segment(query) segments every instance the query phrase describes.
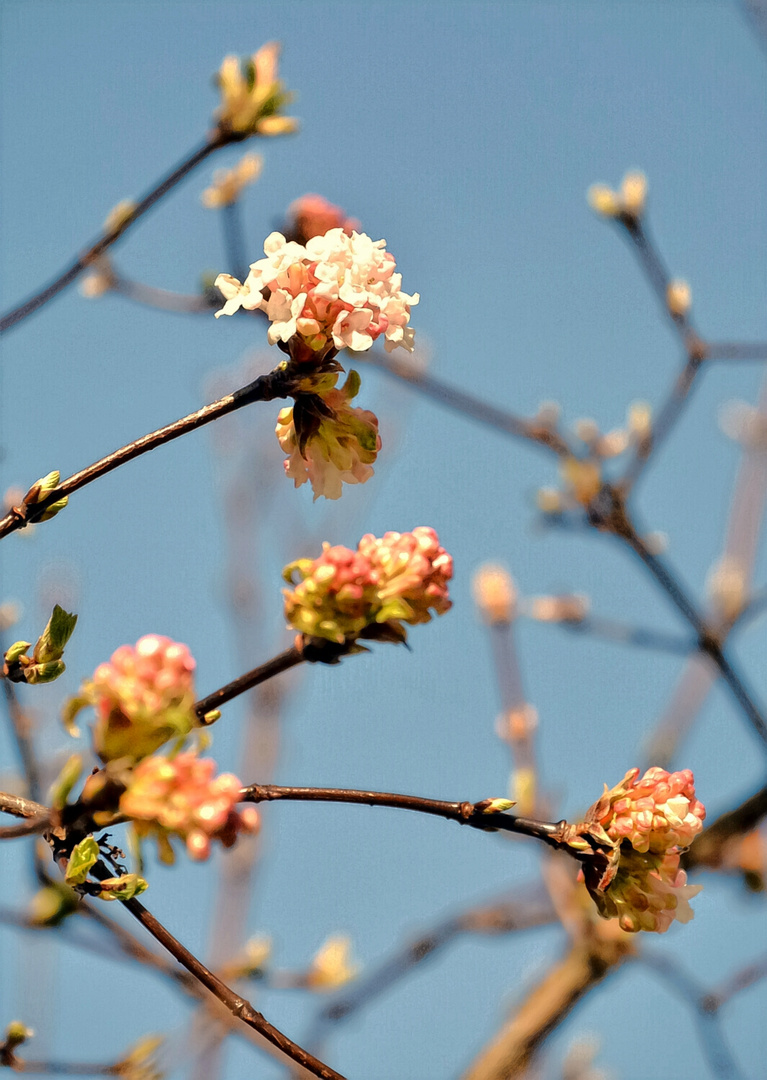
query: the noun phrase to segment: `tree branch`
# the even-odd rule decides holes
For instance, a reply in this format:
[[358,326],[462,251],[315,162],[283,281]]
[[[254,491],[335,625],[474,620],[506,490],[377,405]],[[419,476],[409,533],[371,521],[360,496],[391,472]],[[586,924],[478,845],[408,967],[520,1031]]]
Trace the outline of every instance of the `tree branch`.
[[14,507],[0,522],[0,539],[29,523],[39,520],[50,505],[135,458],[249,404],[288,396],[284,373],[279,368],[268,374],[260,376],[250,384],[172,423],[154,431],[126,445],[66,479],[44,499],[30,506]]
[[182,179],[213,152],[233,141],[237,138],[216,128],[201,146],[197,148],[141,198],[133,210],[111,229],[106,231],[84,252],[80,255],[51,282],[27,300],[0,318],[0,334],[40,308],[74,280],[100,256],[144,214]]

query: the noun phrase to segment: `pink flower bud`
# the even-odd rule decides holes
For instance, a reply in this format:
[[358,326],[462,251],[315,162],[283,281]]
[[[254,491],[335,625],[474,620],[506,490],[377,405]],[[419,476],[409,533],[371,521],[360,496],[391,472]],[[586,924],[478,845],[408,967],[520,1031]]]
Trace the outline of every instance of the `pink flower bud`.
[[211,851],[211,841],[218,840],[224,847],[231,847],[241,832],[255,833],[259,825],[259,815],[254,806],[237,811],[242,784],[232,773],[214,776],[215,764],[211,759],[200,759],[194,751],[188,751],[173,758],[154,756],[146,758],[137,765],[129,779],[127,789],[120,799],[120,811],[132,819],[139,837],[154,835],[162,851],[169,852],[168,837],[174,835],[184,838],[189,856],[197,861],[207,859]]
[[616,843],[628,839],[635,851],[663,853],[673,847],[686,849],[701,830],[705,812],[704,806],[695,796],[694,780],[691,769],[670,773],[660,767],[652,767],[638,780],[639,769],[635,768],[629,771],[620,784],[605,793],[589,813],[589,819],[598,822]]
[[96,720],[93,730],[93,748],[104,762],[125,758],[135,762],[152,753],[172,737],[186,735],[196,721],[191,708],[195,700],[194,685],[195,662],[186,646],[159,635],[145,635],[134,646],[124,645],[116,650],[109,661],[98,666],[91,681],[84,683],[80,695],[71,702],[64,713],[70,722],[78,711],[88,705],[94,708]]
[[332,229],[340,228],[349,236],[359,225],[359,221],[347,217],[344,211],[331,203],[321,195],[313,194],[305,194],[293,202],[288,209],[289,229],[289,239],[304,245],[311,238],[324,235]]
[[583,823],[572,828],[572,836],[567,842],[576,850],[582,852],[583,877],[601,915],[606,918],[618,918],[623,930],[665,932],[674,920],[687,923],[694,916],[688,902],[703,887],[687,885],[685,872],[680,869],[680,856],[702,829],[705,807],[695,796],[694,778],[690,769],[672,773],[654,766],[639,779],[639,768],[630,769],[620,784],[609,790],[590,808]]
[[316,560],[300,560],[286,567],[283,575],[295,588],[284,590],[286,618],[293,628],[310,637],[322,638],[342,644],[352,642],[359,637],[405,640],[404,623],[414,625],[430,621],[433,612],[441,615],[451,607],[447,584],[452,576],[452,559],[440,544],[435,530],[418,526],[412,533],[388,533],[380,539],[368,534],[360,541],[357,551],[325,544],[322,555]]

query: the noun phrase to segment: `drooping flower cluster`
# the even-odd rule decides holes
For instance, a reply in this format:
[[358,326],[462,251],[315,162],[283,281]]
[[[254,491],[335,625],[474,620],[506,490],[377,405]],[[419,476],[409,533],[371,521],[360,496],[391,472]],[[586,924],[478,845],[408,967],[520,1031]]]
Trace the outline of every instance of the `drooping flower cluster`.
[[320,558],[298,560],[285,568],[283,575],[295,588],[284,590],[286,619],[293,628],[311,638],[321,638],[340,644],[350,644],[360,637],[404,642],[406,635],[403,623],[414,625],[430,621],[432,613],[443,614],[451,607],[447,586],[453,571],[452,558],[440,544],[436,531],[427,527],[417,527],[410,533],[387,532],[381,539],[368,534],[361,539],[356,551],[326,543]]
[[240,58],[232,55],[225,57],[216,78],[221,92],[221,105],[216,117],[220,130],[244,137],[252,135],[270,136],[291,133],[297,130],[296,119],[281,114],[282,108],[291,101],[292,95],[286,91],[278,77],[278,61],[281,47],[278,42],[268,42],[242,64]]
[[279,411],[276,434],[281,447],[288,456],[284,464],[286,475],[294,480],[295,488],[310,480],[315,500],[320,496],[333,500],[341,497],[343,484],[365,483],[372,475],[374,463],[381,446],[377,418],[373,412],[347,404],[357,395],[360,381],[357,372],[351,370],[343,387],[335,387],[338,375],[323,376],[332,388],[319,395],[303,395],[296,399],[296,405]]
[[693,773],[689,770],[670,773],[660,767],[652,767],[638,780],[640,769],[631,769],[619,784],[605,793],[589,810],[584,823],[576,828],[582,838],[569,841],[575,849],[582,845],[587,835],[600,846],[607,861],[600,866],[584,861],[583,871],[586,883],[600,913],[607,918],[618,918],[622,929],[632,932],[640,930],[664,933],[674,920],[685,923],[694,917],[689,901],[702,887],[686,885],[686,874],[680,867],[680,856],[702,829],[705,808],[695,795]]
[[201,198],[203,205],[210,209],[220,209],[235,204],[244,188],[257,180],[261,173],[263,165],[263,161],[260,155],[250,153],[245,155],[232,169],[217,169],[214,173],[212,185],[203,191]]
[[332,229],[340,228],[348,235],[359,228],[359,221],[348,217],[343,209],[331,203],[321,195],[308,193],[293,201],[288,209],[288,220],[286,237],[302,245],[315,236],[322,236]]
[[175,757],[153,756],[142,760],[132,772],[127,789],[120,799],[120,811],[132,819],[138,837],[154,836],[162,860],[172,863],[173,853],[168,836],[175,835],[184,839],[190,858],[203,861],[210,855],[212,840],[220,841],[224,847],[232,847],[240,832],[252,833],[258,829],[259,817],[256,807],[235,808],[240,799],[241,783],[232,773],[215,776],[215,762],[210,759],[201,759],[191,750]]
[[293,359],[308,360],[346,348],[361,351],[369,349],[375,340],[382,336],[387,352],[400,345],[412,352],[414,331],[408,326],[411,307],[419,302],[418,294],[411,295],[401,292],[401,275],[395,272],[395,259],[385,248],[385,240],[372,241],[367,235],[353,231],[349,237],[342,228],[334,228],[321,236],[314,236],[304,245],[287,241],[281,233],[272,233],[264,243],[265,258],[252,264],[246,281],[242,284],[230,275],[220,274],[215,283],[226,299],[226,305],[215,315],[231,315],[240,308],[264,310],[271,323],[267,336],[271,344],[293,342],[290,351]]
[[161,635],[145,635],[133,646],[123,645],[114,652],[110,660],[97,668],[91,680],[84,683],[78,696],[71,700],[65,710],[64,721],[72,729],[74,718],[81,709],[92,705],[97,716],[93,731],[93,748],[103,762],[111,762],[124,759],[129,763],[138,761],[152,753],[171,738],[186,735],[196,722],[193,711],[195,662],[186,646]]

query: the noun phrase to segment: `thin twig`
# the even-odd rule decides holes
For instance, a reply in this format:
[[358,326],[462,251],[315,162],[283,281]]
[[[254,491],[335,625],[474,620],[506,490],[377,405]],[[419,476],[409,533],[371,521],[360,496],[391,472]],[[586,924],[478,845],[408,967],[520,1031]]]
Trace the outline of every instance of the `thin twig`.
[[0,827],[0,840],[4,840],[29,836],[39,834],[45,832],[50,825],[50,818],[49,814],[45,814],[38,817],[29,818],[22,824],[14,826]]
[[682,865],[687,871],[699,868],[708,868],[715,869],[721,866],[724,849],[729,841],[754,829],[767,814],[767,785],[748,798],[737,807],[722,814],[699,834],[689,849],[682,855]]
[[725,653],[723,647],[685,592],[679,582],[657,555],[651,553],[639,535],[632,529],[631,533],[622,537],[636,553],[696,633],[700,651],[712,659],[730,690],[761,740],[767,747],[767,727],[763,715],[746,686],[742,675],[738,673],[729,657]]
[[237,278],[244,280],[248,272],[248,266],[244,250],[240,200],[236,200],[223,206],[220,214],[223,230],[226,255],[231,274]]
[[759,342],[707,342],[707,359],[712,361],[717,360],[767,360],[767,343]]
[[567,456],[570,452],[569,446],[560,434],[543,423],[517,416],[492,404],[446,384],[426,373],[415,372],[407,367],[407,363],[398,361],[376,352],[369,352],[363,360],[371,366],[405,382],[419,392],[440,404],[511,436],[531,441],[561,456]]
[[0,791],[0,811],[18,817],[30,819],[38,819],[44,816],[49,816],[50,812],[47,807],[31,799]]
[[198,295],[180,293],[151,286],[124,277],[115,273],[110,280],[110,290],[135,302],[163,310],[184,314],[196,314],[209,313],[221,305],[221,299],[212,300],[206,294]]
[[705,999],[705,994],[699,983],[694,979],[673,958],[645,948],[639,957],[640,962],[661,977],[682,999],[687,1005],[692,1007],[700,1035],[700,1039],[711,1074],[720,1080],[742,1080],[743,1075],[732,1056],[721,1031],[715,1011],[705,1009],[702,1004]]
[[213,152],[235,140],[236,136],[225,133],[216,128],[201,146],[197,148],[141,198],[133,210],[111,229],[106,231],[84,252],[80,255],[51,282],[27,300],[0,318],[0,333],[8,329],[38,309],[73,281],[114,243],[137,220],[178,183]]
[[29,797],[34,800],[40,800],[42,788],[39,766],[32,741],[29,718],[20,704],[15,688],[11,680],[1,676],[6,709],[21,765]]
[[305,660],[304,652],[294,645],[269,661],[244,674],[195,703],[194,710],[199,719],[203,720],[205,715],[252,688],[301,663]]
[[536,1053],[547,1037],[562,1021],[586,994],[633,954],[634,946],[625,940],[602,939],[596,934],[592,940],[580,940],[573,943],[564,957],[553,965],[536,985],[529,990],[516,1010],[462,1076],[462,1080],[508,1080],[526,1075]]
[[407,944],[396,949],[393,954],[322,1008],[316,1016],[306,1040],[307,1044],[316,1049],[326,1039],[332,1029],[365,1007],[373,1000],[409,974],[413,968],[435,955],[462,935],[499,935],[546,925],[556,921],[556,913],[546,894],[539,887],[533,890],[522,890],[493,901],[476,905],[445,920]]
[[350,789],[317,788],[254,784],[241,789],[241,801],[257,803],[280,800],[334,802],[396,808],[437,816],[483,830],[501,830],[536,838],[558,849],[561,845],[558,836],[564,822],[550,823],[487,810],[488,800],[475,803],[467,802],[452,802],[385,792],[378,792]]
[[[123,905],[166,950],[228,1009],[234,1017],[259,1033],[290,1059],[323,1080],[345,1080],[340,1074],[303,1049],[267,1021],[248,1001],[237,994],[211,971],[170,933],[136,898],[120,901]],[[91,871],[95,877],[103,880],[111,876],[110,872],[104,865],[96,864]]]
[[276,368],[272,373],[260,376],[250,384],[174,422],[133,441],[66,479],[45,498],[28,507],[14,507],[0,522],[0,538],[40,518],[50,505],[135,458],[249,404],[288,396],[283,372]]

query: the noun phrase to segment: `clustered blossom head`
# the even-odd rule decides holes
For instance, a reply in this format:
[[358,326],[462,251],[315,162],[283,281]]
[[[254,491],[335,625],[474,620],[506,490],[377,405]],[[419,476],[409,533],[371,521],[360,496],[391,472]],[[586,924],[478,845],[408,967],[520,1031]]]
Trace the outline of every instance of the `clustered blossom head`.
[[584,862],[585,881],[600,913],[607,918],[617,917],[623,930],[634,932],[639,930],[665,932],[674,920],[685,923],[694,917],[688,900],[700,891],[701,886],[689,886],[680,864],[680,856],[702,829],[705,808],[695,795],[693,774],[689,769],[671,773],[653,766],[639,779],[639,768],[631,769],[619,784],[605,793],[590,809],[582,826],[577,827],[581,840],[569,841],[574,848],[582,847],[582,838],[588,836],[602,846],[608,861],[600,867]]
[[414,331],[408,326],[411,307],[419,302],[418,294],[411,295],[401,292],[401,275],[395,272],[396,261],[385,249],[385,240],[372,241],[367,235],[353,231],[349,237],[342,228],[334,228],[323,235],[310,238],[305,246],[285,239],[281,233],[272,233],[264,243],[265,258],[252,264],[244,284],[229,275],[219,275],[215,283],[226,299],[225,306],[215,315],[229,315],[241,308],[263,310],[271,323],[268,333],[268,342],[288,344],[292,359],[313,361],[345,348],[360,351],[368,350],[380,336],[388,352],[399,346],[412,351]]
[[186,735],[196,722],[193,711],[195,662],[186,646],[161,635],[145,635],[134,646],[123,645],[114,652],[110,660],[97,668],[91,680],[83,684],[80,694],[70,702],[65,711],[65,721],[71,725],[77,713],[86,706],[92,706],[97,717],[93,730],[93,747],[103,762],[125,759],[132,763],[152,753],[171,738]]
[[291,101],[292,95],[286,91],[278,77],[278,61],[281,48],[278,42],[268,42],[243,64],[238,56],[225,56],[216,78],[221,92],[221,105],[217,114],[218,126],[222,131],[244,137],[255,135],[267,136],[291,133],[297,130],[296,119],[281,115],[282,108]]
[[237,201],[245,187],[257,180],[261,173],[264,164],[260,155],[250,153],[243,156],[241,160],[231,169],[217,169],[214,173],[212,185],[203,191],[201,201],[206,208],[213,209],[220,209],[233,204]]
[[342,644],[352,643],[359,637],[403,641],[406,635],[403,623],[414,625],[430,621],[432,613],[443,614],[451,607],[447,586],[453,571],[452,558],[440,544],[436,531],[427,527],[417,527],[410,533],[387,532],[381,539],[368,534],[361,539],[356,551],[325,543],[320,558],[299,560],[284,568],[284,578],[295,587],[284,590],[286,619],[301,634]]
[[360,380],[357,372],[351,371],[343,387],[335,387],[338,375],[332,374],[323,377],[333,387],[319,395],[301,395],[294,406],[280,410],[275,431],[281,447],[287,456],[284,466],[286,475],[294,480],[295,488],[310,480],[315,499],[321,496],[333,500],[341,497],[343,484],[365,483],[373,474],[373,464],[381,447],[377,418],[373,412],[348,405],[358,392]]
[[258,829],[259,817],[256,807],[235,808],[240,800],[241,782],[232,774],[215,775],[215,762],[210,759],[200,759],[193,750],[174,757],[154,756],[142,760],[131,773],[127,788],[120,800],[120,812],[131,818],[138,837],[153,836],[157,842],[161,858],[167,862],[173,862],[173,853],[168,836],[175,835],[184,839],[190,858],[203,861],[210,855],[212,840],[220,841],[224,847],[232,847],[240,832],[252,833]]
[[331,203],[321,195],[308,193],[293,201],[288,209],[288,223],[286,231],[287,238],[300,244],[304,244],[315,236],[322,236],[332,229],[340,228],[348,235],[359,228],[359,221],[348,217],[343,209]]
[[659,767],[652,767],[639,779],[639,767],[629,770],[622,781],[611,790],[607,789],[589,813],[589,818],[599,823],[616,844],[627,839],[636,851],[662,853],[673,847],[686,850],[701,830],[705,812],[703,804],[696,798],[693,773],[689,769],[671,773]]

